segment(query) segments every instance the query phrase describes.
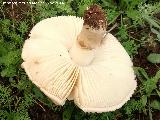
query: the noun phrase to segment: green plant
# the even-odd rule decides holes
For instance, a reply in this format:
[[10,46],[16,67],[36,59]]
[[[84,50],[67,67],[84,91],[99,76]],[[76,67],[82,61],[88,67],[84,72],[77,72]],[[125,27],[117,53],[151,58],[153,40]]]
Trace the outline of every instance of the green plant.
[[140,46],[141,45],[137,45],[134,40],[129,40],[122,43],[122,44],[130,56],[132,57],[137,54],[138,54],[138,49]]
[[121,41],[122,43],[122,44],[130,56],[132,57],[138,53],[138,51],[137,51],[140,46],[141,45],[137,44],[136,43],[133,39],[132,40],[128,34],[128,33],[126,28],[123,24],[122,22],[120,28],[119,26],[119,30],[117,34],[117,35]]
[[159,93],[158,94],[159,89],[156,84],[157,84],[157,83],[160,78],[160,70],[158,71],[154,77],[148,77],[148,76],[144,69],[139,67],[135,67],[135,72],[137,76],[141,83],[138,87],[137,91],[136,92],[136,96],[126,104],[123,108],[126,114],[130,116],[130,114],[133,118],[132,113],[133,113],[137,111],[140,112],[142,112],[147,115],[147,111],[148,112],[150,119],[154,119],[152,117],[152,113],[150,112],[154,109],[158,109],[159,111],[159,104],[158,99],[156,99],[152,100],[151,96],[158,95]]
[[152,53],[147,57],[147,60],[152,63],[160,63],[160,54]]

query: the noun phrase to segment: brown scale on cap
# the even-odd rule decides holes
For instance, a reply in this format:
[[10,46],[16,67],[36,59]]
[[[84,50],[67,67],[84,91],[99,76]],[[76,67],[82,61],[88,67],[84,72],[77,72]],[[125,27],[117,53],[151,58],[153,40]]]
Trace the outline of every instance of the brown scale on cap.
[[104,29],[106,29],[106,20],[105,13],[102,9],[101,6],[97,5],[91,5],[89,9],[87,10],[85,10],[83,18],[84,20],[84,25],[89,25],[89,27],[92,27],[94,29],[99,29],[101,27]]

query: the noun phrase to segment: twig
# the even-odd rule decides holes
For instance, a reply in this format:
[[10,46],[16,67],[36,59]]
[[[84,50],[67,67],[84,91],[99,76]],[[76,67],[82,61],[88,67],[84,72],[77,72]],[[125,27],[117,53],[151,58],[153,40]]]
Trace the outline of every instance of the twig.
[[141,40],[139,40],[133,37],[128,34],[129,37],[139,42],[141,42]]
[[105,38],[107,34],[118,26],[118,24],[116,23],[107,31],[106,32],[104,35],[104,39]]
[[118,26],[118,24],[116,23],[105,33],[107,34]]
[[[13,1],[11,0],[12,5],[11,3],[12,12],[13,18],[15,15],[14,11],[13,8],[14,10],[13,5]],[[14,21],[13,23],[13,28],[15,28]]]
[[36,104],[37,104],[42,108],[44,112],[46,112],[45,108],[35,100],[34,100]]
[[[45,103],[35,97],[35,95],[31,93],[27,90],[26,92],[32,96],[32,97],[37,99],[37,100],[45,105]],[[37,102],[37,101],[33,99],[35,103],[39,105],[43,110],[44,111],[46,111],[42,105]]]
[[150,99],[149,102],[149,107],[148,105],[149,109],[149,119],[152,120],[153,120],[152,115],[151,109],[150,106]]

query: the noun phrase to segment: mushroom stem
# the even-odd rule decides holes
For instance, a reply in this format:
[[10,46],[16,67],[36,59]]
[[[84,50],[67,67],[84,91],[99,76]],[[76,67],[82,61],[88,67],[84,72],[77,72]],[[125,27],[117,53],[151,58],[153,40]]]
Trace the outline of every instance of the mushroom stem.
[[92,28],[87,25],[83,25],[82,29],[80,33],[77,38],[77,41],[81,48],[84,49],[88,49],[90,50],[95,49],[100,46],[104,38],[106,32],[103,28],[95,29]]
[[80,33],[77,37],[77,39],[71,49],[70,52],[71,57],[74,62],[81,65],[86,65],[90,64],[94,57],[95,52],[96,48],[98,48],[102,43],[104,39],[106,31],[106,23],[105,14],[101,7],[97,5],[91,5],[89,9],[84,12],[84,16],[83,17],[84,21],[82,29]]

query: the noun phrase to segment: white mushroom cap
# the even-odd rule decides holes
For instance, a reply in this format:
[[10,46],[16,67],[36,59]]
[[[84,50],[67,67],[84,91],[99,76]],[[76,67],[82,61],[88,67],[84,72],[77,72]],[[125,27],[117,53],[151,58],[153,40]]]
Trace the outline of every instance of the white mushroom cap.
[[59,105],[63,105],[66,99],[69,95],[72,90],[73,87],[77,78],[78,78],[79,72],[78,67],[75,66],[71,61],[67,50],[64,46],[59,43],[56,42],[49,39],[39,38],[31,38],[27,40],[26,39],[23,49],[22,53],[22,57],[24,61],[22,64],[23,69],[24,68],[30,79],[36,85],[49,97],[53,100],[53,102]]
[[83,25],[83,21],[82,18],[74,16],[59,16],[57,17],[53,17],[45,19],[36,24],[32,29],[29,36],[32,38],[42,38],[42,37],[46,39],[51,39],[52,41],[54,40],[61,41],[62,44],[66,47],[70,49],[71,48],[74,41],[75,40],[76,40],[78,35],[81,31]]
[[132,68],[132,63],[129,56],[125,50],[114,36],[108,33],[105,39],[105,43],[97,50],[96,56],[93,61],[89,66],[85,66],[79,67],[80,71],[80,73],[79,78],[74,87],[73,93],[72,96],[75,102],[83,111],[88,112],[106,112],[115,110],[119,108],[129,100],[133,93],[135,89],[137,84],[135,80],[135,77],[134,72]]
[[91,52],[92,53],[91,58],[93,58],[91,62],[85,61],[85,63],[89,63],[84,65],[78,64],[84,61],[78,59],[88,57],[88,52],[85,53],[84,50],[80,50],[77,46],[76,51],[80,54],[76,54],[72,51],[71,53],[67,52],[76,44],[74,44],[83,26],[83,20],[80,18],[72,16],[62,16],[60,17],[54,17],[43,20],[36,25],[31,31],[30,38],[26,40],[22,51],[22,57],[24,61],[22,65],[29,77],[32,82],[36,85],[55,103],[62,106],[67,98],[73,99],[76,105],[80,107],[83,111],[88,112],[103,112],[112,111],[119,108],[129,100],[133,93],[136,88],[136,82],[134,72],[132,68],[132,63],[129,56],[123,47],[113,35],[109,33],[106,36],[102,45]]

